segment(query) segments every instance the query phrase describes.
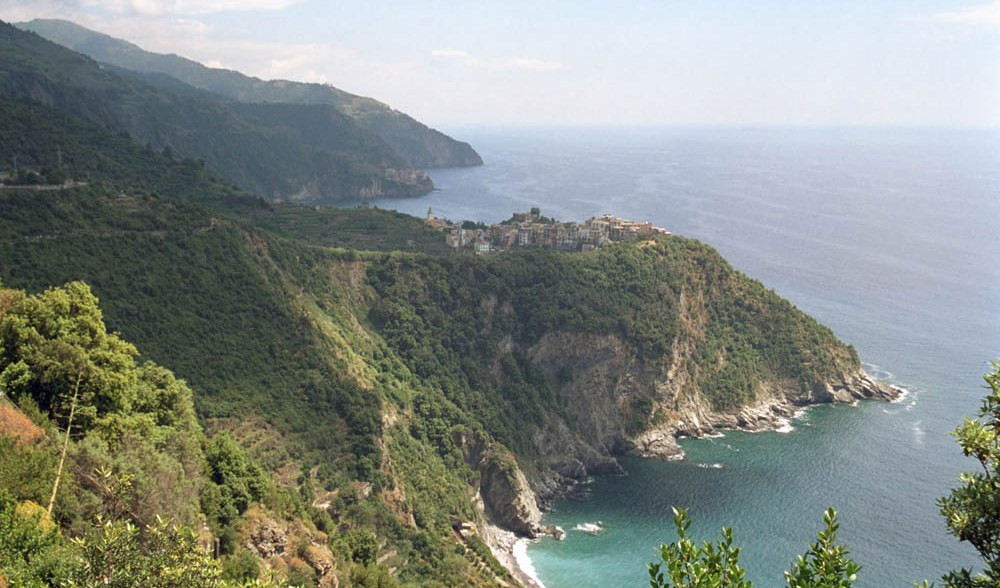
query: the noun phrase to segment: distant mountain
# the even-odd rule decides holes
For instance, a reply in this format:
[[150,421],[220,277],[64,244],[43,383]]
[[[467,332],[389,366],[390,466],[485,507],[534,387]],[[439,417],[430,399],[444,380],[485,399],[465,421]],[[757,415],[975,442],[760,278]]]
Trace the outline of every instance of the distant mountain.
[[271,200],[296,201],[327,201],[382,196],[420,196],[434,188],[429,178],[413,168],[379,137],[329,105],[248,105],[196,88],[162,74],[121,74],[126,71],[100,65],[91,59],[30,33],[0,22],[0,95],[37,102],[110,130],[172,157],[201,160],[205,165],[241,187]]
[[242,102],[254,103],[322,104],[331,106],[381,138],[413,168],[423,168],[474,166],[482,164],[482,159],[468,143],[457,141],[374,99],[358,96],[328,85],[277,80],[265,81],[230,70],[210,68],[184,57],[149,52],[131,43],[96,32],[68,21],[39,19],[15,25],[86,55],[100,62],[139,72],[165,74],[198,88]]

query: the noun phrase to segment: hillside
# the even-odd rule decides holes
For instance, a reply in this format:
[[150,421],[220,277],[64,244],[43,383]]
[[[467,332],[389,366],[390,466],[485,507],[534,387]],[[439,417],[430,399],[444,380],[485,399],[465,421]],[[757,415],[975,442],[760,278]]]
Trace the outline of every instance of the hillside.
[[374,99],[354,95],[329,85],[295,82],[280,80],[267,81],[247,76],[235,71],[210,68],[183,57],[148,52],[133,44],[85,28],[68,21],[37,19],[16,26],[35,32],[52,41],[89,56],[99,62],[138,72],[165,74],[198,88],[245,103],[277,103],[307,105],[329,105],[377,136],[394,150],[412,168],[454,167],[482,165],[482,160],[469,144],[455,140]]
[[[173,460],[192,468],[179,503],[141,503],[142,512],[117,514],[138,524],[161,512],[189,525],[204,517],[231,577],[246,579],[270,567],[281,581],[324,586],[501,586],[514,580],[496,559],[505,534],[541,534],[538,506],[593,474],[616,473],[619,455],[673,456],[677,434],[703,434],[719,426],[765,427],[797,405],[893,395],[864,374],[854,351],[817,322],[731,266],[706,244],[665,234],[576,254],[534,249],[481,257],[452,250],[418,219],[378,209],[320,209],[268,202],[248,195],[192,159],[178,161],[69,111],[56,99],[48,106],[24,97],[0,97],[4,158],[20,153],[20,165],[70,182],[0,188],[0,282],[9,290],[0,300],[26,300],[62,284],[84,302],[56,308],[84,308],[104,322],[87,332],[112,332],[132,360],[115,362],[133,383],[144,360],[163,365],[184,380],[200,422],[182,421],[190,452],[165,443],[162,460],[78,458],[99,441],[74,440],[74,480],[55,520],[67,537],[86,537],[90,518],[104,508],[85,486],[94,466],[172,489]],[[10,359],[0,367],[0,383],[17,406],[49,439],[17,453],[18,475],[0,477],[0,524],[23,501],[39,502],[58,456],[57,429],[66,413],[50,400],[66,397],[65,377],[56,391],[46,379],[25,390],[22,367],[8,331],[2,331],[0,348]],[[125,418],[109,420],[101,435],[146,430]],[[142,390],[177,387],[165,375]],[[43,365],[73,366],[71,354]],[[87,415],[108,416],[107,402]],[[127,385],[125,399],[146,398]],[[0,576],[15,569],[0,559]],[[187,410],[181,402],[163,416]],[[155,530],[136,540],[154,542]],[[37,572],[43,563],[20,562]]]
[[378,137],[356,125],[351,119],[325,106],[290,108],[241,105],[176,81],[124,76],[34,34],[0,23],[0,95],[43,104],[92,124],[103,127],[170,156],[203,161],[208,168],[246,190],[272,200],[305,201],[358,199],[375,196],[416,196],[428,193],[434,186],[427,176],[411,167]]

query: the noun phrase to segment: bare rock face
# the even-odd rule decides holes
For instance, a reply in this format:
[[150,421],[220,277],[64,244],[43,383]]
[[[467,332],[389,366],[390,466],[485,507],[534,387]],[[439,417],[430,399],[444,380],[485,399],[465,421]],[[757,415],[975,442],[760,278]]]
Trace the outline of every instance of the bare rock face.
[[318,584],[319,588],[337,588],[339,585],[339,579],[336,573],[336,563],[330,549],[325,545],[313,543],[307,546],[303,553],[303,558],[316,573],[320,579]]
[[336,564],[331,551],[326,546],[315,544],[310,544],[305,549],[303,553],[303,557],[308,564],[321,576],[325,576],[333,570]]
[[479,492],[485,512],[493,524],[521,536],[534,538],[543,530],[541,526],[541,513],[536,495],[512,453],[497,443],[488,441],[477,433],[455,433],[456,444],[462,448],[464,461],[480,473]]
[[591,475],[624,473],[615,457],[625,455],[665,459],[683,458],[677,438],[705,436],[721,428],[756,430],[782,428],[804,406],[825,403],[853,403],[861,399],[894,399],[900,392],[874,380],[853,364],[847,353],[832,353],[828,372],[836,375],[810,385],[776,376],[752,383],[751,401],[722,410],[713,405],[711,390],[701,390],[703,370],[716,370],[728,360],[722,352],[713,362],[702,357],[709,315],[704,297],[681,294],[678,299],[679,331],[670,348],[658,356],[644,352],[618,334],[575,331],[549,331],[528,348],[523,349],[509,336],[496,347],[497,356],[523,351],[545,375],[560,409],[543,415],[543,424],[529,432],[534,455],[519,462],[507,449],[474,433],[461,433],[455,443],[463,449],[466,462],[480,473],[480,494],[485,512],[493,523],[520,536],[534,537],[541,533],[539,505],[544,508],[554,498],[586,483]]
[[676,440],[677,430],[672,427],[657,427],[645,431],[633,439],[634,447],[630,450],[630,454],[639,457],[649,457],[670,459],[679,457],[683,454]]
[[757,430],[780,428],[803,406],[830,403],[851,404],[862,399],[893,400],[902,391],[876,381],[859,369],[804,389],[795,381],[759,381],[753,403],[719,411],[699,389],[689,368],[706,317],[695,299],[681,297],[681,317],[689,336],[678,337],[669,353],[657,361],[640,361],[634,349],[615,335],[599,335],[575,332],[547,332],[528,352],[548,378],[573,424],[572,429],[559,419],[552,419],[536,432],[532,441],[541,456],[530,471],[532,482],[544,504],[548,499],[586,480],[590,474],[621,472],[613,456],[626,455],[674,460],[684,456],[676,438],[704,436],[722,428]]
[[872,399],[891,401],[898,399],[903,393],[902,389],[875,380],[862,370],[859,371],[843,381],[835,388],[835,392],[838,390],[845,390],[850,394],[851,400]]
[[243,544],[244,548],[262,558],[269,558],[282,555],[287,551],[288,539],[285,529],[276,521],[268,517],[255,519],[251,528],[245,530],[246,535]]
[[483,497],[485,508],[491,519],[501,526],[519,535],[532,538],[537,537],[541,529],[541,513],[536,503],[535,496],[524,474],[518,466],[512,455],[495,453],[485,457],[480,466],[480,491]]
[[553,332],[545,335],[530,351],[531,356],[557,390],[567,410],[577,424],[576,428],[587,432],[587,441],[600,453],[610,453],[624,433],[619,400],[631,392],[636,384],[634,375],[636,365],[625,344],[616,335],[597,335],[582,333]]

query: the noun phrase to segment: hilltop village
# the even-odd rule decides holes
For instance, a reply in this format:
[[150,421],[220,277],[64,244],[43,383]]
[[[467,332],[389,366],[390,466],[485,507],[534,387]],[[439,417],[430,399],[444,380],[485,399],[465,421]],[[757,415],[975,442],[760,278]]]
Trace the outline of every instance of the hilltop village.
[[671,234],[667,230],[653,226],[650,222],[629,221],[607,214],[589,219],[581,223],[561,222],[542,216],[540,209],[536,207],[527,212],[515,213],[510,219],[490,226],[470,221],[459,223],[437,218],[429,207],[425,223],[429,226],[446,233],[446,242],[453,248],[471,248],[478,254],[506,251],[519,248],[547,248],[568,251],[586,251],[598,248],[612,242],[631,240],[657,234]]

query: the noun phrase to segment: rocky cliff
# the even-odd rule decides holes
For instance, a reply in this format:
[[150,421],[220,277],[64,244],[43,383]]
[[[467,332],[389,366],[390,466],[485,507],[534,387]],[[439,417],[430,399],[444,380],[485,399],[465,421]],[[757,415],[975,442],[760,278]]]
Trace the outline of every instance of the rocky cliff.
[[[719,429],[765,430],[781,428],[802,408],[820,404],[853,404],[860,400],[894,401],[902,391],[873,379],[861,369],[848,369],[827,381],[815,382],[805,389],[792,381],[758,381],[755,398],[751,403],[721,410],[714,407],[707,394],[692,383],[691,375],[678,368],[684,363],[680,350],[661,365],[645,366],[618,337],[567,333],[550,333],[528,351],[533,359],[547,372],[568,412],[566,420],[573,423],[572,431],[561,418],[538,430],[533,437],[538,456],[525,465],[532,475],[533,498],[523,487],[512,485],[494,497],[489,486],[482,487],[485,500],[520,503],[534,498],[544,509],[552,498],[585,481],[591,475],[622,473],[615,457],[626,455],[662,459],[676,459],[684,457],[677,438],[711,435]],[[645,405],[650,417],[644,427],[635,430],[635,398],[649,398]],[[533,537],[521,527],[507,523],[508,517],[495,519],[506,528]],[[557,374],[569,368],[575,376],[559,384]],[[514,486],[522,493],[509,492]]]
[[[479,472],[479,491],[490,517],[502,527],[529,538],[540,531],[532,502],[544,508],[550,499],[597,474],[621,473],[616,457],[627,455],[669,459],[682,457],[677,438],[710,434],[721,428],[763,429],[780,427],[801,407],[825,403],[850,404],[862,399],[893,400],[899,392],[865,375],[853,349],[837,340],[831,332],[756,282],[731,269],[712,249],[679,237],[664,237],[583,255],[537,252],[478,260],[396,266],[393,286],[378,280],[376,288],[384,300],[396,300],[413,309],[405,335],[383,326],[380,333],[397,349],[434,345],[434,358],[402,352],[415,371],[429,376],[447,370],[456,402],[471,403],[467,396],[481,392],[493,408],[480,414],[481,421],[510,419],[515,428],[493,427],[491,441],[460,440],[468,463]],[[475,325],[467,346],[455,317]],[[381,309],[374,315],[378,326],[400,319],[383,316]],[[444,274],[452,276],[447,287],[441,281]],[[612,284],[599,283],[609,276],[613,272]],[[460,366],[461,379],[449,365]]]

